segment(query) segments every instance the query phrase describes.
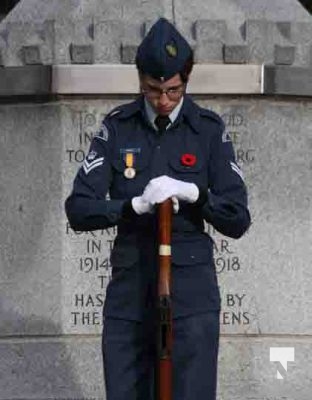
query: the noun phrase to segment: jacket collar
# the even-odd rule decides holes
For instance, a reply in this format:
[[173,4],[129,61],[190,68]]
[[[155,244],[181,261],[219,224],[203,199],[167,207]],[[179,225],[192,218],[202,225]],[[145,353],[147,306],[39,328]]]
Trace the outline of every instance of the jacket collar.
[[136,100],[123,106],[122,106],[120,114],[118,114],[118,118],[121,119],[126,119],[136,114],[136,113],[140,113],[144,116],[144,99],[143,95],[140,95]]
[[[192,128],[196,134],[201,131],[201,126],[200,107],[195,104],[189,95],[184,95],[183,105],[180,112],[173,125],[178,124],[183,117]],[[136,100],[122,107],[121,112],[115,116],[119,119],[126,119],[138,113],[140,113],[147,120],[144,101],[144,96],[140,95]]]

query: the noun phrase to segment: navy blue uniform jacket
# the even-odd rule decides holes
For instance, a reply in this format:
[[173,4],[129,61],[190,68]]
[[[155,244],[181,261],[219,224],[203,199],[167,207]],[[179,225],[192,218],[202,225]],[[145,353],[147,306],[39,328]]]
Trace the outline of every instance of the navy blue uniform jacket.
[[[238,238],[249,228],[250,218],[247,206],[246,188],[235,159],[232,143],[225,134],[223,121],[217,114],[199,107],[186,95],[178,118],[164,134],[160,135],[154,130],[147,118],[142,97],[131,103],[118,107],[105,118],[98,134],[93,138],[88,156],[79,170],[75,179],[72,192],[66,201],[65,208],[71,227],[80,231],[103,229],[117,225],[118,231],[111,256],[112,278],[107,287],[104,315],[132,320],[143,320],[145,313],[150,313],[154,303],[157,274],[157,227],[156,214],[147,214],[125,218],[122,211],[125,201],[142,194],[149,180],[158,176],[165,175],[188,182],[192,182],[208,191],[208,200],[201,206],[180,203],[180,210],[173,218],[172,259],[172,302],[174,318],[220,309],[220,294],[213,259],[213,240],[204,230],[204,219],[221,233],[232,238]],[[124,176],[125,164],[125,153],[130,151],[134,156],[135,177],[129,180]],[[180,160],[184,154],[191,154],[195,163],[189,167]]]

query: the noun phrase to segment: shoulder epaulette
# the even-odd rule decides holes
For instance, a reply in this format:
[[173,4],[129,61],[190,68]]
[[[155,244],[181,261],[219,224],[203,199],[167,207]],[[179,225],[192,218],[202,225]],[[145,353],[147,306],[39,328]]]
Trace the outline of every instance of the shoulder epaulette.
[[121,105],[114,109],[110,112],[107,115],[108,118],[116,117],[118,119],[128,118],[140,110],[140,105],[139,101],[135,101],[133,102]]
[[224,125],[224,123],[221,117],[216,113],[211,110],[201,108],[200,111],[200,115],[204,117],[209,118],[215,121],[221,125]]
[[111,117],[119,115],[121,112],[122,114],[122,109],[119,107],[116,108],[112,110],[107,114],[107,118],[111,118]]

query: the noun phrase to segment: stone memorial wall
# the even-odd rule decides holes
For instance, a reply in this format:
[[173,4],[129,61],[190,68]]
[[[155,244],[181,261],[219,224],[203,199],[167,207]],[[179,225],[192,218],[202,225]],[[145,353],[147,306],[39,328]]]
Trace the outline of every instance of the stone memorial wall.
[[[2,105],[0,111],[2,124],[1,145],[1,216],[1,240],[4,250],[1,265],[1,302],[0,351],[2,362],[0,368],[1,388],[0,399],[29,399],[70,398],[74,399],[103,398],[101,350],[102,308],[111,271],[109,256],[115,233],[114,229],[92,232],[74,232],[70,228],[62,205],[71,188],[72,180],[87,151],[91,139],[104,115],[122,101],[110,100],[72,100],[39,105],[30,104]],[[232,137],[238,162],[242,168],[249,191],[250,206],[253,223],[248,233],[238,241],[224,237],[207,225],[207,230],[215,242],[215,261],[222,297],[220,362],[219,367],[219,399],[309,399],[311,352],[311,320],[308,315],[311,308],[311,274],[309,264],[312,254],[310,243],[311,186],[312,106],[309,100],[292,101],[283,99],[231,98],[216,98],[198,99],[199,103],[220,113],[225,121],[227,134]],[[277,366],[269,357],[270,347],[295,347],[296,361],[288,364],[288,372],[281,370],[284,380],[276,380]]]
[[[116,232],[114,228],[89,232],[73,232],[64,213],[64,201],[70,192],[73,179],[88,151],[89,145],[103,118],[113,107],[133,99],[133,93],[90,95],[52,92],[54,74],[47,66],[59,64],[125,63],[133,61],[137,43],[141,40],[144,30],[158,14],[174,19],[192,43],[199,63],[266,64],[259,84],[258,74],[253,77],[261,89],[246,94],[243,89],[233,94],[193,94],[199,104],[220,114],[226,124],[226,133],[231,139],[248,188],[252,224],[246,235],[239,240],[230,239],[216,232],[212,226],[206,225],[206,231],[213,237],[215,263],[222,299],[221,330],[218,377],[218,400],[310,400],[312,384],[312,318],[311,226],[312,204],[312,115],[311,22],[309,16],[297,2],[291,0],[252,2],[245,0],[226,0],[226,7],[219,1],[196,1],[197,6],[187,11],[181,1],[138,2],[105,1],[105,7],[97,1],[49,1],[22,0],[0,25],[0,147],[0,216],[1,259],[0,265],[0,400],[105,400],[101,351],[102,311],[106,288],[111,276],[110,253]],[[283,356],[275,356],[274,348],[286,349]],[[105,47],[99,43],[109,43],[117,35],[119,40]],[[71,25],[66,18],[70,11],[74,17]],[[130,41],[122,43],[125,32]],[[77,19],[85,22],[78,26]]]

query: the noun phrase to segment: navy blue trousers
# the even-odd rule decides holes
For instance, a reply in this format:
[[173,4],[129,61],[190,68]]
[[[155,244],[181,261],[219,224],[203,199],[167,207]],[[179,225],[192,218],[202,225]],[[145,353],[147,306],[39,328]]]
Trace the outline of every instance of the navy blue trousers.
[[[102,345],[106,394],[106,400],[156,400],[154,394],[154,378],[155,372],[154,367],[155,355],[155,329],[154,322],[148,320],[140,322],[111,318],[106,318],[104,323]],[[219,346],[219,311],[211,311],[200,314],[173,320],[173,330],[174,340],[172,356],[173,364],[173,400],[216,400],[218,350]]]

